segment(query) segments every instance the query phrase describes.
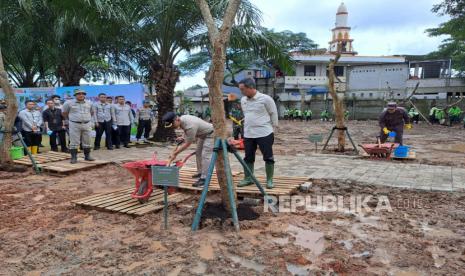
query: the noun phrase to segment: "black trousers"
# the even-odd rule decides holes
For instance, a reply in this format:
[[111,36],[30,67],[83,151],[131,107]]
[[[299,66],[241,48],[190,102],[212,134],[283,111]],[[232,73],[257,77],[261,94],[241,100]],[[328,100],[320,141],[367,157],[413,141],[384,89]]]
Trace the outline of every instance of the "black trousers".
[[30,131],[23,131],[21,132],[25,142],[28,147],[37,146],[41,145],[40,144],[42,134]]
[[121,143],[122,144],[126,146],[128,145],[130,138],[130,134],[131,126],[129,125],[126,126],[122,125],[118,125],[117,128],[118,136],[117,134],[116,144],[118,147]]
[[58,151],[57,140],[58,137],[61,148],[62,153],[63,152],[67,152],[66,132],[63,128],[62,130],[55,131],[54,130],[50,136],[50,142],[51,150],[54,151]]
[[233,123],[233,136],[235,140],[238,140],[239,138],[239,134],[242,139],[243,137],[243,127],[239,125]]
[[255,163],[255,157],[257,146],[260,150],[263,156],[263,160],[267,163],[273,164],[275,162],[274,160],[272,147],[274,142],[274,132],[269,135],[264,137],[256,138],[244,138],[245,156],[244,160],[248,163]]
[[104,122],[100,122],[98,123],[98,127],[96,127],[96,135],[94,143],[94,147],[96,148],[100,148],[101,140],[103,133],[105,133],[105,145],[107,148],[111,148],[113,144],[112,141],[112,123],[111,121],[108,121]]
[[112,126],[111,131],[111,137],[112,145],[118,145],[120,144],[117,144],[118,138],[119,137],[118,130],[114,130]]
[[150,120],[139,120],[138,125],[136,138],[139,139],[142,137],[142,133],[144,133],[144,137],[147,139],[149,138],[150,132],[152,128],[152,121]]

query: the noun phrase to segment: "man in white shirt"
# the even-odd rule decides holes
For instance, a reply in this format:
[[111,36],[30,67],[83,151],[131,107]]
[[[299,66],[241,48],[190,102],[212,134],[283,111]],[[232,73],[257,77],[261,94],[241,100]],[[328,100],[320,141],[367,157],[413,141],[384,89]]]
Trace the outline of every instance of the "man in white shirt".
[[[241,99],[241,105],[244,116],[244,131],[245,161],[253,173],[254,168],[255,154],[258,146],[262,154],[265,164],[267,181],[266,185],[269,189],[273,188],[274,160],[272,147],[274,142],[274,130],[278,125],[278,115],[276,106],[273,100],[270,96],[261,93],[255,89],[255,81],[252,79],[245,79],[239,82],[239,88],[244,96]],[[253,184],[251,176],[245,171],[245,178],[240,182],[239,187],[245,186]]]
[[24,138],[29,151],[33,154],[37,154],[42,134],[40,129],[43,123],[41,111],[36,110],[36,102],[29,100],[25,103],[27,108],[19,112],[18,116],[21,120],[22,124],[22,134]]

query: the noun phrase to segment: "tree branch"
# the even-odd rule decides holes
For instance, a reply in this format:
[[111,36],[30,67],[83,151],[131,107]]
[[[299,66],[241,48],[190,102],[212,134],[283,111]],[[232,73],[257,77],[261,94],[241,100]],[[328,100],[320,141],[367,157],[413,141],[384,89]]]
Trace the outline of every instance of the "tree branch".
[[230,0],[224,16],[222,25],[220,29],[220,38],[223,44],[227,39],[229,39],[232,28],[233,23],[240,5],[241,4],[241,0]]
[[208,29],[208,33],[211,45],[213,45],[216,38],[219,32],[214,20],[210,11],[210,8],[206,0],[196,0],[198,7],[199,7],[205,22]]

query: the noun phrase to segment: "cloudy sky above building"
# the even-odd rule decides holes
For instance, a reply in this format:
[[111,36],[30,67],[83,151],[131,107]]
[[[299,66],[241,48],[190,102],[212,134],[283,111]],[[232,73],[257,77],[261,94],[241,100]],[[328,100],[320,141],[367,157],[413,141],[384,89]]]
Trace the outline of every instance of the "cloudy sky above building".
[[[435,27],[448,19],[431,12],[433,5],[442,2],[439,0],[345,0],[349,15],[349,24],[352,28],[350,36],[354,39],[353,48],[361,55],[391,55],[414,54],[426,54],[436,49],[444,38],[438,37],[430,37],[425,33],[426,29]],[[279,31],[288,30],[295,32],[304,32],[322,48],[327,48],[331,37],[331,30],[334,26],[337,9],[341,2],[340,0],[250,0],[263,12],[263,26]],[[190,86],[197,84],[205,85],[203,78],[204,73],[201,73],[191,77],[182,77],[176,89],[185,89]]]

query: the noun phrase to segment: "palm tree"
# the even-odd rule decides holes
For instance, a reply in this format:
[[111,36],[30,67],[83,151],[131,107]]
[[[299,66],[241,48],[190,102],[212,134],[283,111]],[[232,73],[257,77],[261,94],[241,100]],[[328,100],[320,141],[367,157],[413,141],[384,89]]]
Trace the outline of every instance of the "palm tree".
[[139,78],[131,63],[122,57],[120,53],[128,43],[123,39],[135,23],[130,20],[139,19],[136,15],[141,13],[137,7],[148,0],[125,1],[121,0],[69,0],[53,1],[31,0],[3,0],[0,9],[0,18],[2,18],[2,30],[0,38],[4,41],[3,45],[6,69],[16,86],[27,87],[36,86],[38,81],[46,79],[55,81],[59,79],[65,86],[79,85],[81,79],[103,78],[112,77],[129,79],[130,80]]
[[[208,33],[201,14],[194,1],[168,0],[154,0],[148,2],[145,8],[146,14],[138,24],[139,28],[139,37],[133,40],[141,42],[131,50],[131,56],[136,59],[139,66],[139,70],[144,72],[148,78],[154,85],[157,93],[158,113],[158,125],[153,138],[154,140],[163,141],[173,136],[173,131],[162,127],[161,118],[165,113],[174,109],[174,89],[181,73],[179,68],[175,64],[177,58],[181,52],[185,51],[189,52],[200,47],[207,48],[210,44],[208,40]],[[261,13],[248,1],[242,1],[235,21],[238,26],[258,26],[261,20]],[[213,17],[218,19],[222,17],[230,1],[224,0],[214,0],[210,5]]]

